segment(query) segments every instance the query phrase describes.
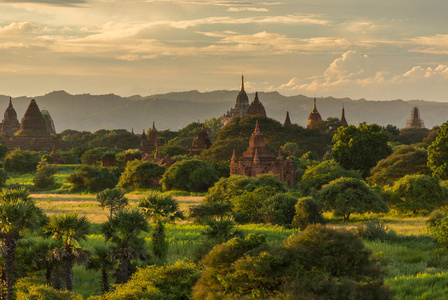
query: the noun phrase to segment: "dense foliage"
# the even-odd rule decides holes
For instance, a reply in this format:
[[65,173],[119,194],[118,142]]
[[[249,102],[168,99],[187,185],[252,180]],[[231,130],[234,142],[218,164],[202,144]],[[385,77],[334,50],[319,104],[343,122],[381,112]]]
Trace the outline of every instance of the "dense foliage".
[[38,164],[42,156],[38,152],[34,152],[23,150],[14,150],[9,153],[4,159],[3,163],[4,169],[8,172],[14,172],[23,174],[24,173],[30,173],[35,172]]
[[292,226],[301,229],[299,230],[304,230],[308,225],[319,224],[324,224],[325,222],[321,212],[321,208],[319,204],[311,197],[305,197],[298,199],[298,200],[295,206],[295,214],[292,221]]
[[217,173],[212,165],[203,161],[194,159],[192,160],[185,160],[176,163],[166,171],[162,178],[161,183],[164,190],[181,190],[193,192],[204,192],[218,180]]
[[76,168],[74,173],[70,174],[67,178],[67,181],[72,184],[73,189],[77,190],[81,189],[85,189],[93,192],[102,190],[108,188],[114,188],[118,181],[118,180],[115,174],[111,172],[106,168],[99,168],[82,165]]
[[381,127],[375,124],[369,125],[361,123],[358,128],[352,125],[345,127],[339,127],[337,132],[333,137],[334,146],[332,152],[332,158],[336,160],[340,165],[346,169],[360,170],[363,176],[367,177],[370,171],[370,169],[376,165],[378,161],[386,157],[393,152],[388,144],[389,136],[383,131]]
[[439,128],[437,137],[433,143],[428,147],[428,165],[432,171],[434,176],[442,180],[448,179],[448,122],[446,122]]
[[149,188],[154,187],[165,171],[165,168],[154,163],[138,160],[133,160],[128,162],[124,171],[121,175],[118,183],[117,187],[124,189],[128,189]]

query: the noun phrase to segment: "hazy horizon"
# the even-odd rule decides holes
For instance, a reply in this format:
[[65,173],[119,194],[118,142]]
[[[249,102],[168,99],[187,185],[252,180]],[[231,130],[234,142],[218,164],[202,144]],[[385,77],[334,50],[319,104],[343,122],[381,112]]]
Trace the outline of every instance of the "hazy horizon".
[[150,95],[195,90],[203,92],[219,90],[239,90],[240,76],[244,72],[247,91],[277,91],[286,96],[302,94],[308,96],[382,100],[401,99],[405,100],[448,101],[446,85],[448,77],[448,20],[445,16],[446,1],[436,0],[357,1],[353,0],[219,1],[197,0],[0,0],[0,94],[16,97],[26,95],[43,95],[56,90],[64,90],[71,94],[88,93],[98,95],[112,93],[126,97],[133,95]]

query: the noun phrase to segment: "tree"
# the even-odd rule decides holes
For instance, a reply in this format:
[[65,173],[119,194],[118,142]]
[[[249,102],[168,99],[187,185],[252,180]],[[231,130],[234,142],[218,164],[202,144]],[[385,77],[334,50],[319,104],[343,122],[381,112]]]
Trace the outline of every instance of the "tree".
[[120,189],[115,188],[113,189],[106,189],[97,194],[97,199],[100,204],[102,208],[108,207],[110,213],[109,217],[111,218],[114,212],[118,210],[122,209],[128,205],[128,199],[124,196],[124,192]]
[[419,211],[431,212],[433,210],[448,204],[446,197],[447,196],[447,192],[446,188],[441,187],[439,180],[436,178],[425,175],[407,175],[394,183],[390,190],[395,194],[396,202],[392,204],[400,209],[412,211],[415,213]]
[[17,242],[22,235],[28,231],[35,229],[40,225],[40,217],[43,215],[39,208],[36,207],[34,202],[29,196],[29,192],[24,189],[12,190],[6,189],[2,189],[0,193],[0,231],[2,243],[0,248],[3,260],[4,260],[4,272],[7,295],[7,299],[10,300],[13,298],[13,290],[15,271],[15,263]]
[[232,205],[229,203],[202,203],[198,205],[194,205],[189,207],[189,219],[193,219],[195,223],[203,224],[205,220],[217,218],[215,219],[221,220],[232,211]]
[[346,169],[360,170],[363,176],[366,177],[369,173],[370,169],[376,165],[378,161],[386,157],[392,153],[391,147],[387,144],[389,139],[388,135],[384,132],[380,126],[375,124],[368,125],[365,123],[361,123],[358,128],[352,125],[345,127],[339,127],[337,132],[333,137],[334,147],[333,145],[332,155],[333,159]]
[[142,231],[148,233],[149,227],[144,215],[139,210],[119,210],[106,222],[101,225],[101,231],[107,241],[112,242],[113,255],[120,261],[118,273],[117,283],[125,283],[129,280],[131,273],[131,259],[144,257],[144,241],[140,235]]
[[357,171],[351,170],[347,170],[340,166],[333,160],[329,160],[320,163],[316,165],[310,165],[306,170],[301,181],[297,184],[303,195],[309,195],[312,193],[321,189],[323,185],[327,184],[332,181],[339,178],[344,177],[356,178],[361,179],[361,174]]
[[237,156],[241,156],[243,152],[247,149],[248,142],[240,139],[227,139],[223,140],[218,140],[213,143],[210,148],[202,151],[200,155],[201,159],[210,162],[230,161],[234,149]]
[[412,146],[403,146],[389,156],[379,161],[375,167],[371,171],[371,176],[367,178],[369,182],[381,185],[389,184],[390,185],[395,181],[407,175],[416,174],[420,174],[431,175],[431,170],[427,167],[428,155],[426,150],[416,148]]
[[259,220],[265,223],[270,223],[274,225],[290,225],[294,219],[295,213],[295,206],[298,200],[296,197],[289,195],[285,193],[278,193],[271,196],[266,195],[266,199],[262,203],[260,208],[258,212]]
[[38,152],[34,152],[23,150],[14,150],[7,155],[4,159],[3,163],[4,169],[8,172],[14,172],[22,174],[27,173],[31,173],[36,171],[36,168],[40,160],[40,155]]
[[343,177],[332,181],[326,185],[317,193],[316,200],[322,207],[324,211],[332,211],[335,216],[342,216],[345,222],[349,221],[349,217],[353,213],[380,212],[388,212],[387,204],[382,200],[380,196],[371,189],[364,181],[354,178],[347,178]]
[[128,162],[124,171],[121,175],[117,187],[119,188],[128,189],[132,188],[136,189],[141,188],[149,188],[153,187],[159,178],[163,175],[165,171],[165,167],[160,166],[157,164],[150,162],[143,161],[137,160],[132,161]]
[[114,188],[118,181],[116,175],[108,170],[108,168],[99,168],[82,165],[75,168],[75,172],[69,175],[66,180],[71,183],[74,190],[85,189],[92,192],[109,188]]
[[288,155],[289,156],[293,156],[298,157],[302,154],[302,150],[297,143],[291,142],[287,142],[280,148],[282,152],[286,152]]
[[64,246],[53,249],[52,254],[54,258],[62,263],[64,272],[66,290],[72,291],[72,270],[74,262],[77,261],[81,262],[87,260],[88,253],[80,247],[79,241],[84,239],[89,232],[90,224],[85,216],[80,217],[75,213],[71,213],[69,214],[53,215],[50,219],[48,223],[44,228],[44,233],[48,236],[52,237],[55,241],[62,241],[63,245]]
[[430,131],[429,129],[425,128],[404,128],[400,130],[400,134],[392,139],[394,140],[392,141],[396,141],[402,144],[410,145],[412,144],[421,143],[428,135]]
[[195,192],[204,192],[215,183],[218,179],[216,171],[212,165],[203,161],[194,159],[192,160],[186,160],[177,162],[166,171],[162,178],[161,183],[164,191],[174,189]]
[[102,157],[107,153],[112,151],[111,150],[107,148],[103,147],[99,148],[90,149],[84,152],[84,153],[81,157],[81,162],[82,164],[94,166],[95,165],[101,165],[101,161]]
[[166,258],[167,248],[165,237],[165,228],[164,223],[170,221],[174,221],[177,219],[184,219],[183,213],[180,211],[178,202],[170,196],[166,196],[159,193],[152,193],[148,196],[140,201],[138,205],[144,212],[147,218],[152,220],[155,224],[153,235],[153,253],[155,257],[162,260]]
[[432,171],[434,176],[442,180],[448,179],[448,122],[443,123],[438,131],[438,135],[434,142],[428,147],[428,166]]
[[87,269],[99,270],[101,273],[101,283],[102,293],[105,294],[110,291],[109,284],[109,275],[108,273],[114,269],[115,261],[111,250],[109,246],[101,244],[95,246],[86,264]]
[[36,187],[39,188],[46,188],[51,186],[55,184],[55,180],[54,175],[57,171],[56,166],[42,162],[37,166],[37,170],[33,178],[33,182]]
[[321,208],[317,202],[311,197],[304,197],[300,198],[295,206],[295,214],[292,222],[292,226],[301,229],[299,230],[304,230],[308,225],[319,224],[324,224],[325,222],[321,212]]

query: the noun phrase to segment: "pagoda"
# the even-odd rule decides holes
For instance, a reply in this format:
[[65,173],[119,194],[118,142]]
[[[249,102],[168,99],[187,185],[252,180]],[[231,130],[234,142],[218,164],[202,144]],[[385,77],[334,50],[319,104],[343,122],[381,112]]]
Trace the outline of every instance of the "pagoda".
[[340,121],[341,126],[346,127],[348,127],[348,123],[345,117],[345,109],[343,105],[342,111],[342,115]]
[[206,149],[210,148],[211,144],[211,142],[204,124],[203,123],[201,130],[198,135],[198,137],[193,139],[192,146],[186,150],[189,151],[190,155],[200,155],[201,152]]
[[307,127],[309,129],[315,129],[318,124],[322,122],[322,119],[320,114],[317,110],[316,102],[316,98],[314,98],[314,103],[312,111],[310,114],[308,118]]
[[242,175],[254,177],[261,174],[272,173],[276,175],[280,180],[284,181],[289,185],[293,185],[295,182],[295,170],[291,159],[285,159],[279,154],[277,158],[267,149],[263,135],[260,130],[259,125],[257,120],[255,129],[251,136],[248,149],[244,152],[242,157],[237,158],[234,150],[231,160],[230,167],[230,175]]
[[232,108],[223,115],[223,119],[222,121],[224,126],[230,122],[234,117],[244,117],[247,113],[249,106],[249,100],[244,88],[244,77],[242,74],[241,80],[242,80],[241,84],[241,88],[240,91],[237,96],[235,106],[236,107]]
[[406,127],[407,128],[425,128],[425,126],[422,119],[420,117],[419,108],[416,106],[414,106],[412,110],[411,117],[407,122]]
[[251,103],[247,111],[247,115],[257,115],[261,116],[266,117],[266,112],[264,107],[260,101],[258,96],[258,92],[256,92],[255,95],[254,101]]
[[52,131],[48,126],[45,120],[46,117],[43,115],[34,99],[32,99],[21,121],[20,128],[13,136],[3,141],[10,151],[17,148],[22,150],[39,151],[46,151],[51,152],[56,149],[68,150],[68,148],[59,136],[55,135],[53,123]]
[[159,138],[157,129],[155,127],[155,123],[154,121],[148,137],[146,141],[144,141],[144,138],[146,138],[146,135],[142,136],[141,143],[141,148],[142,156],[144,156],[144,154],[148,154],[155,150],[160,145],[159,142]]
[[7,137],[12,137],[20,128],[20,124],[17,117],[17,114],[15,110],[12,105],[12,100],[10,96],[10,99],[9,104],[4,114],[4,118],[1,125],[1,133]]
[[292,126],[292,123],[289,116],[289,111],[287,111],[285,120],[282,126],[283,127],[285,128],[286,127]]

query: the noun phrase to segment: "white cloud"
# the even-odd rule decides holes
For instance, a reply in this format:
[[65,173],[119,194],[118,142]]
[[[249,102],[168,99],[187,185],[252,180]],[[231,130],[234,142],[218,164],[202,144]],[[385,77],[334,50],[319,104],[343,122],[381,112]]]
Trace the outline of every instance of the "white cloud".
[[227,9],[227,11],[232,12],[246,12],[244,11],[251,12],[266,12],[270,11],[266,8],[247,7],[246,7],[231,7]]
[[409,50],[412,52],[417,52],[433,54],[448,54],[448,34],[437,34],[432,36],[426,36],[418,37],[410,39],[411,44],[418,46]]
[[9,25],[4,26],[0,28],[0,35],[13,35],[32,34],[37,33],[39,30],[39,26],[33,24],[29,22],[14,22]]

